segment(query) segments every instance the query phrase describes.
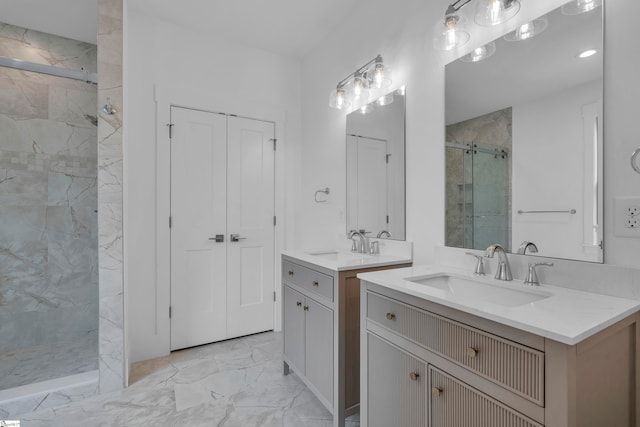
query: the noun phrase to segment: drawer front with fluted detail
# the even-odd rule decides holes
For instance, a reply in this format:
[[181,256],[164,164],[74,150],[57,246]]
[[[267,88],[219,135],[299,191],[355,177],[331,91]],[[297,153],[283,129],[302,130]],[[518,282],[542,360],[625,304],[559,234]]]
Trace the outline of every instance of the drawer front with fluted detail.
[[451,320],[373,293],[367,293],[367,318],[436,353],[539,405],[544,407],[544,353],[536,350]]
[[333,277],[291,262],[285,261],[283,263],[283,280],[284,280],[333,301]]
[[464,426],[487,427],[542,427],[541,425],[464,383],[435,368],[430,366],[429,371],[430,403],[430,427],[459,427]]

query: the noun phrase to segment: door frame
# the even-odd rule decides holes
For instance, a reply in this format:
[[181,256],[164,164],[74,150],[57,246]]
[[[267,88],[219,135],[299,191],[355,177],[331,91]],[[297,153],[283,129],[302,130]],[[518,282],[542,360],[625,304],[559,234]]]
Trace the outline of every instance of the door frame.
[[169,135],[170,111],[172,106],[199,110],[214,113],[221,113],[274,123],[277,146],[275,153],[274,178],[274,208],[277,221],[274,231],[274,290],[276,294],[276,300],[274,304],[274,330],[281,331],[281,309],[282,305],[281,283],[280,254],[284,248],[285,240],[285,170],[284,166],[286,143],[285,139],[286,119],[286,110],[252,103],[214,99],[208,94],[189,89],[178,91],[155,84],[156,120],[156,215],[155,294],[148,297],[155,299],[156,312],[155,317],[155,331],[157,338],[165,344],[166,354],[170,354],[170,321],[169,316],[170,294],[170,230],[168,224],[170,213],[170,142]]

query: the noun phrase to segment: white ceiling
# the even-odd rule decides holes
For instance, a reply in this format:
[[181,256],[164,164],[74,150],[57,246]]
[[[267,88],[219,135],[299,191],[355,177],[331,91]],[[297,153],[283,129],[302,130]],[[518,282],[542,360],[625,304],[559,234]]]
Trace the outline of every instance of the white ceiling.
[[[363,0],[208,0],[128,0],[131,9],[205,33],[215,35],[253,47],[263,49],[289,57],[302,58],[333,30],[344,24],[351,11],[366,4]],[[97,0],[1,0],[0,5],[0,21],[19,26],[95,44],[97,29]]]

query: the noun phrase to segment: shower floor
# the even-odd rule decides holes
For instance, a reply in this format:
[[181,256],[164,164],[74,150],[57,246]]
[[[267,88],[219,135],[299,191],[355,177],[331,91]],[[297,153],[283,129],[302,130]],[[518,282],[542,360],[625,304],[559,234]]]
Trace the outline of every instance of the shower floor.
[[70,341],[65,341],[7,352],[0,353],[0,390],[11,388],[95,370],[98,368],[98,343],[97,333]]

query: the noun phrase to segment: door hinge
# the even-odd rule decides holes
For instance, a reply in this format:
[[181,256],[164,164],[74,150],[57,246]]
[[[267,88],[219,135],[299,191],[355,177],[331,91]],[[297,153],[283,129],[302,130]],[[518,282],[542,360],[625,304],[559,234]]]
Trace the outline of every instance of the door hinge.
[[169,318],[173,317],[172,316],[172,306],[169,306]]
[[273,141],[273,150],[276,151],[277,139],[273,138],[269,140],[272,141]]
[[389,164],[390,159],[391,155],[392,154],[386,154],[386,164]]
[[273,225],[275,226],[277,225],[277,221],[276,216],[273,216]]
[[172,218],[173,217],[169,216],[169,228],[173,227],[172,226]]
[[386,218],[386,223],[389,224],[389,215],[387,215]]
[[175,125],[171,123],[170,123],[166,125],[169,129],[169,139],[173,138],[172,137],[172,127]]
[[273,300],[275,303],[276,299],[276,293],[274,290],[273,295]]

